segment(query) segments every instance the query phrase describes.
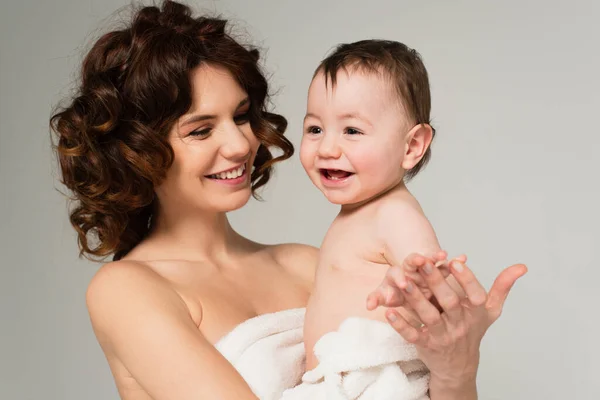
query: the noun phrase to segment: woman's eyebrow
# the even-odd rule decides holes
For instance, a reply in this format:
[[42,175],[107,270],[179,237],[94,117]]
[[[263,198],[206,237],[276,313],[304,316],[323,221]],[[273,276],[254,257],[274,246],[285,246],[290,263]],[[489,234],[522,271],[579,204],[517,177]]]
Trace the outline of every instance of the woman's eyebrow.
[[[186,120],[181,123],[181,126],[184,126],[193,123],[206,120],[218,118],[217,117],[216,115],[208,114],[199,114],[197,115],[192,115],[186,119]],[[250,98],[246,97],[237,104],[236,110],[249,103],[249,99]]]

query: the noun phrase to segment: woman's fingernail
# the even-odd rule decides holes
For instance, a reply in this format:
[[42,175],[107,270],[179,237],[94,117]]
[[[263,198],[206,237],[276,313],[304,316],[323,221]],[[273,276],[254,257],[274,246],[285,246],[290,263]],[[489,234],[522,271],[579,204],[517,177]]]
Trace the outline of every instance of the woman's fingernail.
[[433,269],[432,265],[430,263],[426,263],[423,268],[423,271],[428,275],[432,273]]
[[456,271],[460,273],[463,272],[464,269],[462,263],[461,263],[457,261],[453,261],[452,266]]
[[412,293],[413,291],[413,286],[410,282],[406,282],[406,284],[405,291],[409,293]]
[[388,315],[388,319],[392,322],[396,322],[397,318],[395,314],[393,313],[389,313]]

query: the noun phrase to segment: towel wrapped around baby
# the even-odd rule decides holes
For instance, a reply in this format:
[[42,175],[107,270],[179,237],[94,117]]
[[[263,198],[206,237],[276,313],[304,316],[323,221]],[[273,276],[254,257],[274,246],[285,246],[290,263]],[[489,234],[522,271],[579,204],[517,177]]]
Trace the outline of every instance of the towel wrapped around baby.
[[346,400],[350,399],[371,400],[428,400],[429,373],[424,364],[418,359],[415,347],[407,342],[387,323],[360,318],[347,318],[337,330],[326,334],[319,339],[313,350],[320,363],[314,370],[304,372],[303,324],[305,308],[260,315],[239,325],[218,342],[215,346],[238,371],[261,400]]

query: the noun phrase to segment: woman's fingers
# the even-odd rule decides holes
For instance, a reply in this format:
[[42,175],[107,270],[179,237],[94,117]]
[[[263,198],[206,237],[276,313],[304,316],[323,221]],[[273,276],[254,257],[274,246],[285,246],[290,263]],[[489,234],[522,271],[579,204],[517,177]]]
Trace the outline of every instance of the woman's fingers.
[[496,279],[490,290],[487,301],[486,306],[493,320],[495,320],[500,316],[504,304],[507,297],[515,282],[521,277],[527,273],[527,267],[522,264],[516,264],[507,268],[500,273]]
[[411,282],[408,282],[406,287],[403,291],[407,302],[417,315],[420,321],[422,321],[429,331],[434,335],[443,332],[445,329],[445,323],[438,309],[424,296],[419,287],[418,287]]
[[421,335],[421,333],[413,326],[401,315],[397,311],[393,309],[386,310],[386,317],[388,321],[392,326],[407,342],[412,343],[418,343]]
[[451,264],[451,268],[453,275],[464,291],[471,305],[478,307],[484,305],[487,299],[487,293],[484,287],[479,282],[471,270],[463,263],[454,260]]
[[454,258],[454,260],[458,261],[464,263],[462,264],[466,263],[467,259],[467,256],[465,254],[461,254],[463,255],[460,255]]
[[430,264],[426,264],[421,270],[421,274],[425,280],[442,310],[446,313],[450,321],[455,321],[461,318],[462,314],[462,309],[459,297],[452,287],[449,285],[444,276],[439,269]]

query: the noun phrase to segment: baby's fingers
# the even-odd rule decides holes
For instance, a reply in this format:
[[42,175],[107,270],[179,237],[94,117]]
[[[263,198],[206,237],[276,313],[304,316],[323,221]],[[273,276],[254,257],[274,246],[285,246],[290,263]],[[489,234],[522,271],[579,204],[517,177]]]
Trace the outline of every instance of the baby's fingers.
[[[427,258],[420,254],[416,253],[412,253],[403,260],[401,268],[405,271],[410,272],[417,272],[418,268],[423,266],[427,262]],[[399,267],[392,266],[392,269]]]
[[405,303],[405,299],[403,295],[401,290],[394,285],[390,285],[386,283],[384,283],[367,297],[367,309],[371,311],[375,309],[380,306],[391,307],[397,307],[401,306]]
[[376,290],[368,295],[366,304],[367,310],[371,311],[384,304],[384,300],[379,291],[380,290]]
[[437,266],[438,265],[446,261],[448,256],[447,252],[443,250],[439,250],[438,252],[434,253],[431,257],[432,262]]

